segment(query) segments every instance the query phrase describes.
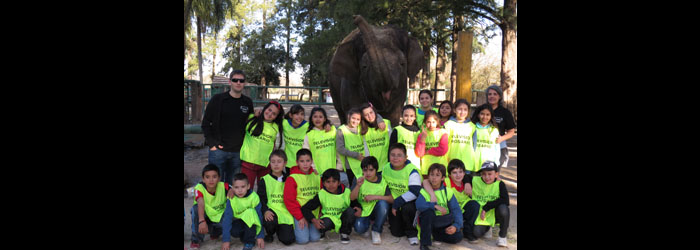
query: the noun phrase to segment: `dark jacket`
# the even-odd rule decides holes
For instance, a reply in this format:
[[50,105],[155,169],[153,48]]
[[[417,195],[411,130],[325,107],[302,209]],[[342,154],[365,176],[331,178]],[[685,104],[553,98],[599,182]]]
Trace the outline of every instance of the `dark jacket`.
[[232,97],[227,91],[213,96],[206,107],[201,127],[205,138],[205,144],[210,148],[222,144],[222,137],[221,118],[224,100],[229,98],[233,100],[237,100],[242,105],[237,105],[238,109],[234,109],[235,118],[233,117],[236,121],[240,121],[240,125],[235,128],[233,141],[233,145],[222,145],[226,150],[226,151],[239,152],[243,141],[245,126],[248,115],[254,112],[252,99],[244,95],[237,99]]

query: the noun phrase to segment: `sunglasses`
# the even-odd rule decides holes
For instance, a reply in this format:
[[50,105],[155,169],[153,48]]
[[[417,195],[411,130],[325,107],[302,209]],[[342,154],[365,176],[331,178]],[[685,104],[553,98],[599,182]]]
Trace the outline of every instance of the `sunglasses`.
[[231,80],[230,78],[231,82],[237,82],[241,83],[245,82],[245,79],[231,78]]

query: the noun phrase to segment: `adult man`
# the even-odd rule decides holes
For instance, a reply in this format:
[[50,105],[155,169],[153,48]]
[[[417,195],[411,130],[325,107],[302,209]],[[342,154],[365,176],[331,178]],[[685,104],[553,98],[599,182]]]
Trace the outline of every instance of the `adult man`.
[[243,142],[245,125],[249,115],[254,112],[252,99],[242,94],[245,83],[245,73],[241,70],[233,70],[230,75],[229,82],[231,87],[229,92],[220,93],[213,96],[209,102],[206,108],[201,126],[205,137],[205,143],[209,148],[209,154],[208,159],[209,163],[217,165],[220,169],[222,174],[222,181],[226,183],[232,183],[233,174],[240,171],[241,166],[240,155],[240,150]]

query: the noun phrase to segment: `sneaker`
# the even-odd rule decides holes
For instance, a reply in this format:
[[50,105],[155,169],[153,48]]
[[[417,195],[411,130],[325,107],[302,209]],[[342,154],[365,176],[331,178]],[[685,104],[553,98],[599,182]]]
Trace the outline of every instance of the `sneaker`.
[[442,245],[442,242],[438,241],[432,241],[432,244],[436,246],[438,246]]
[[246,243],[244,246],[243,250],[252,250],[255,246],[255,244],[252,244]]
[[467,238],[467,242],[471,244],[477,244],[481,242],[477,239],[471,239]]
[[350,243],[350,240],[348,235],[346,234],[340,234],[341,243],[346,244]]
[[424,245],[420,245],[420,250],[430,250],[430,248],[428,246]]
[[366,232],[361,235],[364,237],[370,237],[370,231],[372,230],[367,230]]
[[272,234],[266,234],[264,237],[264,242],[268,243],[272,243],[274,239]]
[[498,246],[501,247],[507,247],[507,241],[505,237],[501,238],[502,237],[499,237],[497,243]]
[[412,238],[408,238],[410,245],[418,245],[418,238],[416,237],[410,237]]
[[381,233],[373,231],[371,233],[372,240],[372,244],[379,245],[377,244],[381,244]]
[[489,227],[489,228],[485,233],[483,237],[487,239],[492,239],[493,235],[492,237],[492,227]]
[[325,240],[326,236],[325,238],[325,233],[327,232],[324,232],[320,234],[320,238],[319,239],[320,241]]
[[191,242],[189,249],[191,250],[198,249],[199,249],[200,245],[199,243]]

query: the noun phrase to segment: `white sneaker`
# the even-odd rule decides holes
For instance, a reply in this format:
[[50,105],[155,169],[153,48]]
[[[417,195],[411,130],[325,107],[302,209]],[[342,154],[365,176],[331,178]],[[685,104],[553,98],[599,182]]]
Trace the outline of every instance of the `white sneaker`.
[[381,244],[381,234],[378,232],[373,231],[369,230],[371,231],[372,243],[373,244],[377,245]]
[[489,227],[489,228],[485,233],[483,237],[487,239],[492,239],[493,235],[492,232],[492,228],[494,227]]
[[349,236],[346,234],[340,234],[340,240],[341,238],[340,242],[343,244],[349,244],[350,242]]
[[410,245],[418,245],[418,238],[416,237],[411,237],[413,238],[408,238]]
[[501,247],[507,247],[507,241],[505,237],[503,238],[499,237],[497,243],[498,246]]

